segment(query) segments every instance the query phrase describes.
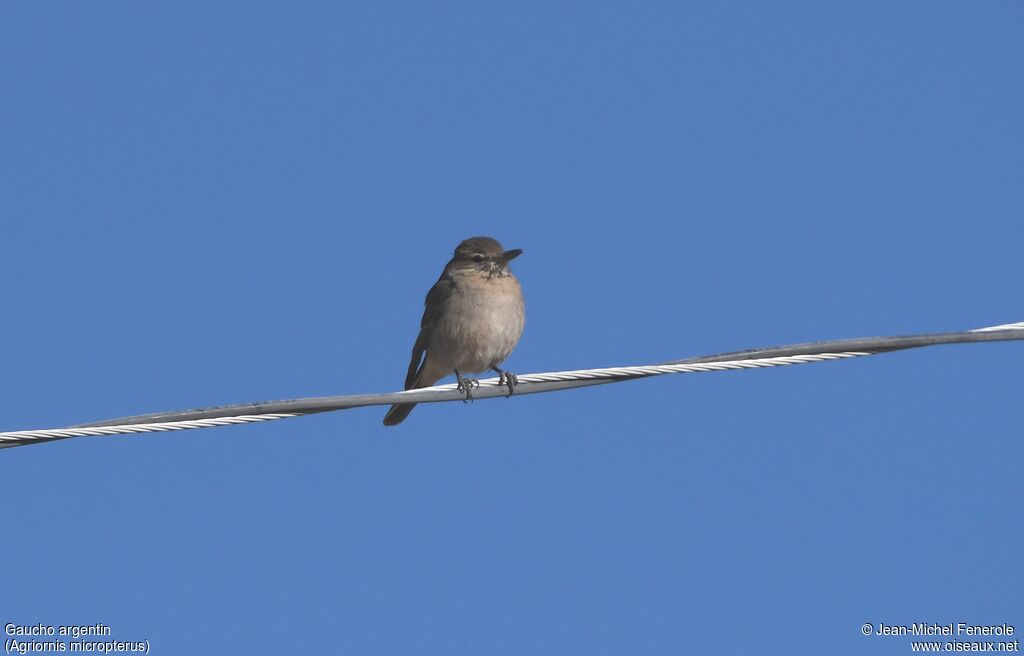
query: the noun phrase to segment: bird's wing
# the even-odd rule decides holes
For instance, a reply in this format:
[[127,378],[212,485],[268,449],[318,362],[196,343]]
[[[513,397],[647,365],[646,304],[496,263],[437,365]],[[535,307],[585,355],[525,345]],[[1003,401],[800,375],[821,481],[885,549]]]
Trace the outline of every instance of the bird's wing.
[[451,278],[443,274],[429,291],[425,299],[425,307],[423,316],[421,320],[421,329],[414,345],[405,383],[405,389],[413,389],[419,381],[426,360],[424,355],[429,347],[429,335],[438,316],[443,310],[448,298],[454,289],[455,285]]

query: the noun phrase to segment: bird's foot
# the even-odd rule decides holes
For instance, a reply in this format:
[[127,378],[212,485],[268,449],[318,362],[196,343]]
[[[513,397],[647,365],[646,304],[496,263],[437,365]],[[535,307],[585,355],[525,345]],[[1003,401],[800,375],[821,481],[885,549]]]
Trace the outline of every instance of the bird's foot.
[[507,386],[508,390],[507,398],[513,394],[515,388],[518,384],[518,377],[513,373],[506,371],[499,371],[499,385],[503,385]]
[[473,401],[473,397],[472,390],[479,387],[479,380],[475,378],[462,377],[461,375],[457,374],[457,387],[458,391],[463,392],[464,396],[463,403]]

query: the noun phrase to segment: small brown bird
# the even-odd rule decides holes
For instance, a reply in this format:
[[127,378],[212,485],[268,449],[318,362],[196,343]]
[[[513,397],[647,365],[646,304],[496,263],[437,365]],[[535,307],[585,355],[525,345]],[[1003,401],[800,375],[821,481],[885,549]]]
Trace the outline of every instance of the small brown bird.
[[[509,262],[521,254],[522,249],[504,250],[499,242],[489,237],[473,237],[460,243],[438,280],[427,294],[420,332],[414,345],[405,383],[405,390],[429,387],[453,371],[460,389],[471,400],[473,387],[479,384],[475,379],[463,377],[463,373],[479,373],[489,370],[496,372],[511,395],[517,382],[515,375],[498,368],[515,347],[522,333],[525,320],[525,308],[520,285],[508,267]],[[392,404],[382,423],[389,426],[401,423],[415,407],[416,403]]]

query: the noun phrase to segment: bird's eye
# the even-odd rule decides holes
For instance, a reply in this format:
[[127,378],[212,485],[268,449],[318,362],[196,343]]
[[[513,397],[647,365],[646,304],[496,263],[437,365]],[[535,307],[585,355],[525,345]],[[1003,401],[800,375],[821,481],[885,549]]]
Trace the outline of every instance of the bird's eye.
[[484,260],[484,256],[481,254],[476,254],[472,256],[472,260],[477,262],[481,262]]

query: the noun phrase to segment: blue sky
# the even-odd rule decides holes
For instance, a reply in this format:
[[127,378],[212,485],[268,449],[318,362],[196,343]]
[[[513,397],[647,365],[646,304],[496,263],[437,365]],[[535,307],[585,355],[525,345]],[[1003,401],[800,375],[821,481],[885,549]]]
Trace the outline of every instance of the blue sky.
[[[1019,3],[389,3],[6,3],[0,11],[0,196],[5,394],[0,430],[53,427],[131,414],[247,401],[400,389],[427,290],[461,238],[484,233],[526,251],[514,264],[527,299],[527,331],[506,366],[517,373],[654,362],[752,347],[833,338],[956,330],[1024,320],[1020,286],[1024,157],[1024,10]],[[132,437],[85,438],[0,452],[4,493],[0,623],[108,624],[117,640],[150,639],[154,653],[330,652],[347,653],[908,653],[909,638],[861,636],[862,623],[1024,623],[1021,607],[1021,343],[945,347],[787,369],[672,377],[506,400],[422,406],[398,429],[382,428],[383,408],[360,409],[262,425]]]

